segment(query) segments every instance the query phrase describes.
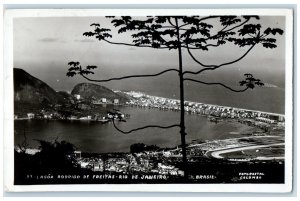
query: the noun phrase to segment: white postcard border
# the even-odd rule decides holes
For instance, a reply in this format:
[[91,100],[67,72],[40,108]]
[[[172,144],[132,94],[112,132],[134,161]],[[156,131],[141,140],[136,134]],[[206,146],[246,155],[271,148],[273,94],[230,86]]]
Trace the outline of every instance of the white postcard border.
[[[259,192],[278,193],[291,192],[292,188],[292,180],[293,176],[292,172],[293,126],[293,35],[293,11],[290,9],[90,9],[86,10],[82,9],[24,9],[12,10],[5,10],[4,23],[4,104],[4,183],[5,191],[26,192],[31,191],[35,192],[40,191],[117,191],[122,192],[126,191],[135,192]],[[13,185],[14,161],[14,134],[13,99],[13,19],[19,17],[58,17],[67,16],[71,17],[88,16],[123,15],[128,15],[128,13],[133,16],[158,15],[200,15],[227,15],[263,15],[286,16],[286,22],[285,32],[286,38],[286,55],[285,59],[286,69],[285,112],[285,118],[286,122],[285,127],[285,184],[116,184],[63,185]]]

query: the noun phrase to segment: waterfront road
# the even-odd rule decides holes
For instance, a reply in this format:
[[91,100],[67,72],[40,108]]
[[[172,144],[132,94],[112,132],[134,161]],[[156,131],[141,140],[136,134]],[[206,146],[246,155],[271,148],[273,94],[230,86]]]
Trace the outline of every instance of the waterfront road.
[[[276,144],[259,145],[243,146],[244,147],[228,148],[215,150],[207,152],[207,156],[222,159],[220,158],[224,158],[223,157],[219,155],[224,154],[239,151],[255,149],[263,148],[268,147],[284,145],[284,143],[274,143]],[[279,159],[283,159],[283,157],[265,157],[261,156],[263,157],[258,157],[255,159],[262,160],[266,160]]]

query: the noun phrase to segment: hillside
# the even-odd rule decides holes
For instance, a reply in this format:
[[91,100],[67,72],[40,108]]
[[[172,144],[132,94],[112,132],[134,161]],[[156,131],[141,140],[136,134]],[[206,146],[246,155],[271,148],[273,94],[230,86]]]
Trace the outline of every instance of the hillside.
[[49,104],[61,104],[65,102],[65,98],[58,93],[48,85],[42,81],[34,77],[22,69],[16,68],[13,69],[14,77],[14,106],[16,114],[21,113],[31,112],[49,106]]
[[79,94],[82,98],[89,99],[93,97],[97,99],[106,98],[110,100],[119,99],[120,103],[124,103],[129,100],[128,99],[127,97],[121,94],[116,93],[109,89],[103,86],[95,84],[89,83],[80,83],[75,86],[71,93],[73,95],[75,94]]
[[71,94],[61,91],[57,92],[52,88],[44,82],[37,78],[31,75],[22,69],[14,68],[14,114],[21,116],[30,112],[36,113],[43,109],[53,110],[55,105],[59,103],[63,108],[66,102],[68,106],[72,101],[74,104],[74,94],[80,94],[82,98],[88,99],[92,97],[98,99],[102,98],[106,98],[111,101],[118,98],[120,103],[124,103],[129,100],[126,96],[121,93],[116,93],[106,87],[94,84],[86,83],[77,84],[73,89]]

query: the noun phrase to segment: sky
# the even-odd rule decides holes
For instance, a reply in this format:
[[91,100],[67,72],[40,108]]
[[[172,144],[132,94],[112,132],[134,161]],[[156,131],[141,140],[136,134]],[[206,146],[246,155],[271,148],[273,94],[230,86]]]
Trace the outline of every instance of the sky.
[[[103,79],[134,74],[155,73],[168,68],[178,68],[178,56],[176,50],[160,50],[148,48],[138,48],[123,46],[115,46],[92,38],[88,38],[82,35],[84,32],[93,30],[89,25],[95,22],[100,24],[104,27],[112,28],[108,19],[101,17],[47,17],[29,18],[15,18],[14,22],[13,35],[14,67],[23,69],[32,75],[40,79],[58,91],[61,90],[70,91],[78,83],[86,81],[82,78],[78,77],[74,78],[69,78],[65,75],[68,68],[67,63],[70,61],[80,61],[83,66],[90,65],[98,65],[94,78]],[[285,57],[285,37],[284,36],[276,36],[278,48],[272,49],[266,49],[261,46],[256,47],[241,61],[233,65],[227,66],[221,69],[203,76],[208,79],[215,81],[231,82],[233,80],[241,80],[244,73],[251,73],[265,82],[284,88]],[[218,64],[233,60],[244,53],[248,49],[229,46],[225,46],[205,52],[197,51],[193,51],[194,55],[204,63],[211,64]],[[284,17],[268,16],[261,16],[260,22],[263,27],[277,27],[284,30],[285,26]],[[131,89],[140,84],[155,84],[156,78],[153,82],[140,80],[136,82],[111,82],[104,85],[114,89]],[[190,58],[186,51],[183,51],[183,61],[184,69],[189,69],[198,70],[199,66]],[[113,40],[129,42],[130,38],[128,34],[119,35],[113,30]]]

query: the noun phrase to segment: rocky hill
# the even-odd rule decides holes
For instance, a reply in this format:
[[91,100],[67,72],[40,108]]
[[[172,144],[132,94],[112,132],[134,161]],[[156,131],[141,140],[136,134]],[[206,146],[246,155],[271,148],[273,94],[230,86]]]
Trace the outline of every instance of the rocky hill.
[[92,97],[96,99],[106,98],[107,99],[112,101],[115,99],[119,99],[120,103],[124,103],[129,100],[126,96],[119,93],[116,93],[109,89],[103,86],[95,84],[89,83],[80,83],[75,86],[71,93],[72,95],[79,94],[82,98],[87,99],[91,99]]
[[44,82],[34,77],[22,69],[16,68],[14,68],[14,99],[15,103],[29,103],[34,105],[63,103],[64,102],[64,98],[48,85]]
[[28,73],[22,69],[14,68],[14,113],[17,115],[23,116],[30,112],[38,112],[42,109],[52,110],[56,104],[60,105],[64,108],[67,102],[69,106],[71,102],[74,103],[74,94],[79,94],[83,99],[93,100],[89,98],[95,97],[93,98],[97,99],[106,98],[111,101],[118,98],[120,103],[124,103],[129,100],[126,96],[121,93],[116,93],[109,89],[103,86],[98,85],[89,83],[82,83],[75,86],[71,94],[61,91],[57,92],[52,88],[44,82],[33,76]]

